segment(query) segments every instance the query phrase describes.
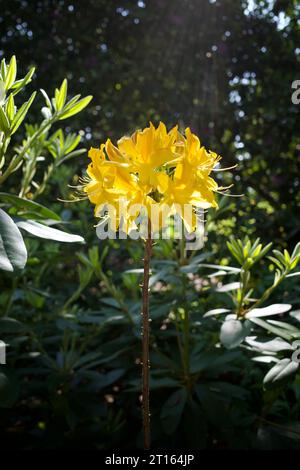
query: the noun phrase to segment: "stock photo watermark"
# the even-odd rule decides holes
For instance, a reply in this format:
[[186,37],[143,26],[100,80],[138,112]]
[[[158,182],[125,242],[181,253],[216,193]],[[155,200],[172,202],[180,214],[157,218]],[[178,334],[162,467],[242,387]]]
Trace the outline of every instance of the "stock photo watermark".
[[295,350],[293,353],[291,357],[292,361],[299,364],[300,362],[300,340],[297,340],[292,343],[292,347],[296,349]]
[[147,238],[148,234],[148,224],[151,223],[151,239],[176,240],[186,239],[186,249],[191,251],[203,248],[205,237],[204,210],[202,209],[195,210],[191,204],[184,204],[183,207],[179,204],[174,204],[170,206],[166,204],[151,204],[150,209],[142,204],[132,204],[128,206],[125,200],[114,205],[107,203],[100,206],[98,210],[98,215],[102,218],[96,228],[97,237],[101,240],[110,239],[128,239],[137,240],[141,238]]
[[295,80],[294,82],[293,80],[291,87],[294,91],[291,96],[291,100],[294,105],[299,105],[300,103],[300,80]]
[[5,365],[6,363],[6,343],[4,341],[0,340],[0,365]]

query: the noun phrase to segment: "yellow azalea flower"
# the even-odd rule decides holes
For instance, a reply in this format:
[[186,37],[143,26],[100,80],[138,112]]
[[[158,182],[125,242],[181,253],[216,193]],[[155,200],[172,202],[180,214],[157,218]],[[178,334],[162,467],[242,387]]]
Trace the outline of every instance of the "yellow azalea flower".
[[176,158],[175,153],[175,144],[178,132],[176,126],[169,132],[167,132],[166,126],[161,122],[156,130],[151,122],[149,127],[135,132],[131,137],[124,137],[118,141],[118,148],[126,160],[130,162],[133,171],[138,173],[140,183],[151,190],[157,186],[157,175],[161,167],[170,163]]
[[[90,200],[95,206],[95,215],[100,216],[101,210],[105,204],[110,204],[115,210],[118,228],[122,215],[125,223],[125,231],[129,231],[139,213],[138,206],[143,206],[146,210],[154,228],[159,229],[167,225],[167,217],[179,212],[190,232],[195,229],[196,219],[195,214],[188,216],[184,216],[184,206],[189,205],[195,208],[201,208],[218,207],[213,193],[218,190],[218,185],[209,175],[221,158],[216,153],[207,151],[200,143],[198,138],[188,127],[183,135],[179,132],[176,126],[168,132],[163,122],[156,129],[151,122],[148,128],[136,131],[133,135],[122,137],[115,146],[109,139],[97,149],[91,148],[89,152],[91,162],[87,170],[89,180],[84,186],[84,190]],[[151,210],[156,205],[155,211],[163,212],[163,217],[159,222],[152,220]],[[119,205],[121,201],[124,208],[128,211],[127,215],[121,214]],[[163,211],[166,206],[168,211]]]

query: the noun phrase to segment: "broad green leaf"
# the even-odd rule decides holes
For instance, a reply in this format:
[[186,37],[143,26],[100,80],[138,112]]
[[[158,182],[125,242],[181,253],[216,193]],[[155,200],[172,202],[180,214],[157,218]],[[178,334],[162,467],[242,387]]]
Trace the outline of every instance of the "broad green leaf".
[[7,317],[1,317],[0,320],[0,336],[4,333],[17,333],[24,330],[27,327],[19,321],[13,318]]
[[125,373],[125,369],[121,368],[116,369],[112,370],[105,373],[101,373],[93,371],[83,370],[84,371],[79,371],[78,375],[89,382],[89,384],[85,386],[90,392],[94,393],[104,388],[109,386],[114,383],[122,377]]
[[191,373],[198,373],[207,370],[209,371],[217,369],[224,369],[225,364],[228,371],[230,367],[230,363],[232,363],[235,359],[239,358],[241,353],[238,351],[221,351],[219,348],[218,353],[216,350],[212,351],[208,351],[202,352],[198,355],[195,356],[191,355],[191,367],[190,369]]
[[60,114],[59,119],[60,120],[66,119],[78,113],[84,109],[90,102],[92,100],[92,96],[88,96],[80,100],[69,109],[65,111],[64,111]]
[[16,77],[17,72],[17,68],[16,57],[13,55],[11,59],[8,67],[6,76],[5,81],[5,89],[8,90],[10,89],[14,82]]
[[215,382],[207,382],[207,384],[206,384],[208,388],[211,392],[219,394],[223,396],[227,396],[230,398],[238,398],[243,400],[244,399],[250,396],[250,392],[244,388],[240,386],[225,382],[213,381]]
[[187,392],[185,388],[181,388],[173,393],[167,400],[162,407],[160,416],[164,430],[168,434],[172,434],[177,428],[180,422],[183,411],[186,404],[187,398],[188,397]]
[[62,231],[37,222],[33,220],[29,220],[25,221],[18,221],[17,224],[20,228],[37,237],[38,237],[50,240],[58,241],[62,242],[71,243],[77,242],[84,243],[84,239],[80,236],[67,233]]
[[0,269],[11,272],[23,269],[26,263],[27,259],[27,252],[26,247],[24,243],[23,238],[17,226],[8,214],[1,209],[0,210]]
[[31,96],[27,102],[23,103],[23,104],[16,114],[12,122],[11,129],[11,134],[13,135],[17,130],[25,118],[28,111],[36,95],[35,91]]
[[25,212],[29,212],[36,215],[38,219],[52,219],[58,221],[62,220],[58,215],[51,210],[33,201],[28,200],[11,194],[5,193],[0,193],[0,200],[12,205],[14,208],[14,214],[20,214],[20,211]]
[[0,407],[5,408],[10,408],[14,404],[17,399],[19,395],[19,383],[15,372],[5,367],[0,373]]

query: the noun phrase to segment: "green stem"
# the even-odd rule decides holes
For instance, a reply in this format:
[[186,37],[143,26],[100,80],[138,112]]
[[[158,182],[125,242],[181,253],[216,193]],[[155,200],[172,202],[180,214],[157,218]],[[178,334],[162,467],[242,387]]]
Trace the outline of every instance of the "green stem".
[[273,291],[273,290],[277,288],[279,284],[283,281],[288,273],[287,271],[285,272],[284,272],[282,276],[277,280],[275,284],[274,284],[265,291],[261,298],[254,303],[247,311],[248,312],[258,307],[266,300],[267,300]]
[[9,165],[4,172],[0,177],[0,184],[2,184],[18,166],[24,157],[26,153],[32,145],[37,138],[49,127],[51,126],[56,119],[56,115],[53,115],[52,118],[44,122],[38,130],[32,135],[30,139],[27,140],[27,142],[19,154],[12,159]]
[[184,313],[184,322],[183,326],[184,336],[184,357],[186,376],[186,380],[188,384],[189,382],[190,366],[190,321],[189,314],[187,306],[185,306]]
[[185,379],[187,374],[186,367],[185,358],[184,349],[181,342],[181,336],[177,318],[177,311],[175,314],[175,319],[174,321],[176,332],[177,341],[181,359],[183,369],[184,373],[184,377]]

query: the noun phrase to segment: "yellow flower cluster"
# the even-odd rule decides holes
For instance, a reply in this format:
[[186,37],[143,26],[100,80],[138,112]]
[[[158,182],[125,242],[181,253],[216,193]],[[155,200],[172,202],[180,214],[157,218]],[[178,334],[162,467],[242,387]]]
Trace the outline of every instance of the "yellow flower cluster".
[[201,208],[218,207],[213,193],[218,190],[218,185],[209,175],[221,158],[215,153],[207,150],[201,145],[198,137],[187,128],[184,135],[179,132],[177,126],[168,132],[163,122],[156,129],[151,122],[148,128],[136,131],[131,137],[126,136],[120,139],[115,147],[109,138],[99,149],[91,148],[88,155],[92,160],[87,169],[88,181],[84,186],[84,190],[90,200],[95,206],[95,215],[99,216],[103,206],[109,204],[115,208],[117,218],[120,222],[120,201],[128,213],[127,222],[127,232],[140,210],[133,211],[140,206],[146,207],[148,216],[151,222],[151,210],[155,204],[158,210],[168,208],[161,219],[158,228],[164,227],[167,222],[166,216],[178,213],[178,208],[187,228],[191,231],[195,228],[195,217],[189,221],[184,219],[184,205],[190,205],[194,208]]

